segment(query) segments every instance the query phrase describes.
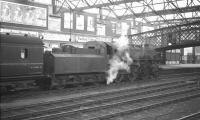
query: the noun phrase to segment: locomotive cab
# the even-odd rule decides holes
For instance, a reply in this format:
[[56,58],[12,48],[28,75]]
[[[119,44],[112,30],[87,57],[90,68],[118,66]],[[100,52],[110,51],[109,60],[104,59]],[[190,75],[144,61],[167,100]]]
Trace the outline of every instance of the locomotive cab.
[[112,45],[111,44],[111,43],[99,41],[88,41],[90,42],[86,42],[84,46],[84,48],[93,49],[99,50],[99,54],[102,55],[106,56],[110,58],[114,53],[114,49]]

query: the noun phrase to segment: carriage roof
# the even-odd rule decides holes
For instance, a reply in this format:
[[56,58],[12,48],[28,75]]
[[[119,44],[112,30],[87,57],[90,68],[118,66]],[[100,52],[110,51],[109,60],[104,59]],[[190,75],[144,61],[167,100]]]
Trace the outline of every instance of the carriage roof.
[[29,45],[27,44],[31,45],[35,44],[36,45],[43,45],[43,44],[42,40],[37,37],[27,36],[16,35],[4,34],[1,33],[1,36],[0,43],[4,43],[17,44],[25,44]]

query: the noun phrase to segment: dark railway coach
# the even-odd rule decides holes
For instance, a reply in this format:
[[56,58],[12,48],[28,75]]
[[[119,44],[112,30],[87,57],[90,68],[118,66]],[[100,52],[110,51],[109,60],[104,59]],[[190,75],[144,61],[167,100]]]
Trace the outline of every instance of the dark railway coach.
[[13,35],[5,34],[1,34],[0,45],[0,70],[1,70],[0,74],[1,90],[16,88],[22,88],[27,87],[28,84],[32,84],[33,82],[31,81],[42,78],[43,76],[43,45],[42,41],[38,38],[34,37],[30,37],[26,35],[25,36]]

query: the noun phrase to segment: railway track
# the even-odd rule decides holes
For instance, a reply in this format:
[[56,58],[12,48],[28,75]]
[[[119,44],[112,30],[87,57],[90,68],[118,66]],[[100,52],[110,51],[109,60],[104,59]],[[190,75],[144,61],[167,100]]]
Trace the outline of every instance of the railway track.
[[176,119],[174,120],[199,120],[200,118],[200,111],[198,111],[198,112],[190,114],[191,115],[187,115],[183,117]]
[[[193,82],[176,81],[176,82],[163,83],[163,84],[146,87],[135,89],[117,90],[115,91],[105,92],[84,96],[76,97],[78,98],[64,99],[56,101],[47,102],[25,106],[2,110],[1,120],[25,119],[29,120],[42,119],[47,119],[45,120],[54,119],[58,119],[64,118],[62,119],[77,120],[84,119],[91,120],[109,118],[117,115],[126,114],[133,112],[139,111],[152,108],[158,106],[171,103],[193,98],[200,96],[199,89],[197,89],[195,83]],[[186,80],[195,80],[193,79],[189,78]]]
[[[83,96],[82,92],[83,93],[85,91],[91,90],[99,92],[96,94],[99,94],[102,90],[102,89],[106,91],[109,91],[116,88],[121,90],[121,89],[126,91],[128,88],[132,89],[132,85],[129,83],[123,83],[119,84],[112,84],[108,86],[98,86],[83,87],[75,89],[54,90],[50,91],[44,91],[38,92],[40,91],[29,93],[28,94],[30,96],[41,96],[38,98],[46,97],[44,96],[50,93],[54,96],[65,95],[69,95],[74,93],[79,94],[80,92],[80,96]],[[189,77],[187,76],[175,77],[177,78],[170,79],[170,81],[168,81],[168,78],[166,78],[160,79],[161,82],[159,83],[158,81],[158,85],[172,84],[177,84],[175,83],[181,82],[186,80],[188,81],[193,80],[191,81],[198,79],[200,76],[195,74],[193,74],[192,78],[190,75]],[[18,95],[9,96],[9,99],[16,99],[18,97],[22,98],[25,97],[25,99],[27,94],[24,94],[22,93]],[[142,86],[145,88],[147,87],[151,87],[158,86],[155,84],[149,85],[147,80],[147,85]],[[1,107],[1,110],[9,110],[9,107],[4,107],[6,108]],[[42,102],[41,104],[51,104],[52,102]],[[34,103],[31,104],[26,106],[29,107],[35,106],[34,105]],[[66,99],[62,98],[61,101],[65,100]],[[4,101],[8,101],[6,98]],[[19,108],[17,107],[15,108],[11,108],[14,109]],[[104,91],[103,90],[103,95],[105,93]],[[107,93],[109,93],[110,92],[105,92]],[[142,87],[138,88],[141,89],[141,88]],[[36,103],[37,105],[39,104],[37,103]],[[141,82],[143,82],[142,80]],[[133,84],[135,84],[134,82]],[[3,100],[2,98],[1,100]],[[53,100],[53,104],[54,102]],[[57,100],[56,101],[57,103]]]
[[[12,91],[9,91],[5,93],[2,93],[3,97],[4,96],[10,95],[8,96],[14,95],[14,99],[15,98],[15,94],[22,94],[20,93],[24,94],[32,92],[32,93],[35,92],[37,94],[41,92],[45,92],[44,93],[46,92],[41,90],[37,87],[39,86],[32,86],[31,88],[27,89],[20,89]],[[163,74],[158,77],[158,79],[167,79],[176,77],[185,76],[197,75],[200,73],[198,72],[194,72],[188,73],[189,72],[185,73],[181,73],[169,74],[170,75],[166,74]],[[76,89],[82,90],[87,89],[91,89],[89,88],[95,89],[95,88],[98,84],[98,88],[100,86],[104,86],[103,84],[89,83],[91,84],[86,86],[82,85],[78,85],[70,88],[66,88],[68,89],[67,92],[76,91],[78,90]],[[53,89],[49,91],[54,92],[60,91],[56,89]]]
[[[1,100],[4,100],[5,97],[6,99],[5,101],[14,100],[12,99],[27,97],[31,95],[40,96],[44,94],[44,95],[49,94],[49,92],[50,90],[51,94],[63,94],[63,92],[71,94],[72,93],[83,92],[91,89],[93,90],[102,89],[100,88],[104,89],[107,87],[103,84],[93,84],[89,85],[85,85],[81,86],[81,85],[65,89],[60,90],[56,89],[48,90],[49,91],[44,91],[37,89],[39,88],[34,88],[26,90],[13,91],[2,95],[1,97],[4,98]],[[163,75],[159,76],[158,80],[167,80],[171,78],[177,78],[177,79],[186,77],[187,76],[197,76],[200,74],[197,72],[191,72],[193,73],[189,73],[173,74],[169,76],[170,75]],[[122,83],[112,84],[108,86],[110,87],[114,86],[115,87],[119,86],[119,87],[123,85],[125,86],[130,84],[131,83],[124,82]],[[143,82],[144,80],[140,81]],[[147,81],[149,81],[150,80],[145,80]],[[10,99],[7,99],[8,97]]]
[[200,97],[195,97],[197,98],[194,98],[186,100],[163,105],[148,109],[136,112],[135,112],[128,114],[118,116],[107,119],[105,120],[177,120],[181,119],[180,120],[184,118],[184,120],[199,120],[200,118],[200,116],[198,116],[198,112],[200,109],[199,103],[200,99]]

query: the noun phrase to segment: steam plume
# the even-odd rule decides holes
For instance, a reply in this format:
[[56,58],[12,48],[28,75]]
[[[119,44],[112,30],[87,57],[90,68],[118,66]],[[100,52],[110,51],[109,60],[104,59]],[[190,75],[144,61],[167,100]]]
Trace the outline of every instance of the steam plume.
[[129,67],[132,62],[132,60],[129,53],[129,42],[127,37],[125,37],[125,34],[121,34],[123,35],[116,41],[114,45],[116,46],[117,52],[109,61],[110,67],[108,71],[106,72],[108,73],[107,80],[107,84],[109,84],[113,82],[116,78],[119,70],[126,70],[128,73],[130,70],[130,68]]

